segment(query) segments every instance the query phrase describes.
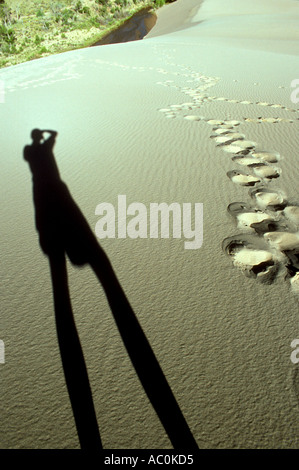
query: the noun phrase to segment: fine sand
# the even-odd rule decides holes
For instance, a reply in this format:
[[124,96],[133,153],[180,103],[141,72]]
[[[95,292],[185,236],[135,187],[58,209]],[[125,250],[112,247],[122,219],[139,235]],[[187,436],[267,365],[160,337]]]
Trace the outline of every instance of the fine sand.
[[[204,0],[179,0],[160,9],[156,24],[144,40],[78,50],[1,70],[0,79],[4,81],[5,102],[1,103],[1,208],[2,278],[0,337],[5,346],[5,364],[0,364],[1,385],[0,392],[1,413],[0,448],[28,449],[79,448],[79,444],[61,363],[56,332],[48,258],[42,253],[35,227],[30,168],[23,158],[23,147],[29,143],[32,128],[51,129],[58,131],[54,152],[60,173],[93,232],[99,219],[95,207],[106,201],[117,209],[118,195],[126,195],[127,203],[140,202],[148,209],[151,203],[203,203],[203,245],[195,249],[185,249],[186,238],[107,238],[99,241],[111,261],[120,282],[151,345],[188,424],[200,448],[299,448],[299,372],[291,344],[299,335],[299,218],[298,167],[299,87],[299,2],[295,0]],[[105,449],[168,449],[172,446],[133,368],[114,321],[103,290],[89,267],[79,269],[68,262],[69,285],[75,318],[85,358],[103,445]]]

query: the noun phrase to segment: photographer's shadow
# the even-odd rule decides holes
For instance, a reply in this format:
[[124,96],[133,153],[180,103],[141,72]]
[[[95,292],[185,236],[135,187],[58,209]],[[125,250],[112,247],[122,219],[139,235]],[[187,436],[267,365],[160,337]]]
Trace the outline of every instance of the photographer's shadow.
[[[57,133],[53,131],[34,129],[31,134],[32,144],[24,147],[24,159],[29,163],[33,178],[33,196],[35,208],[35,221],[39,236],[40,246],[49,259],[52,281],[57,333],[65,376],[76,424],[80,443],[82,449],[98,449],[102,446],[85,363],[73,316],[68,286],[65,254],[75,266],[90,265],[102,285],[121,336],[137,374],[174,448],[196,449],[197,445],[147,339],[114,272],[108,257],[100,246],[79,208],[74,201],[67,187],[60,177],[53,150]],[[47,132],[48,138],[43,137]]]

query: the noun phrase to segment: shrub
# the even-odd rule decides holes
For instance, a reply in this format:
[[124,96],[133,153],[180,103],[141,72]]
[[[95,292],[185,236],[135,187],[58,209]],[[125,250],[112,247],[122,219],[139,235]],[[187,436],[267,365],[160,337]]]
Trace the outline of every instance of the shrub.
[[73,10],[79,13],[84,14],[90,15],[90,8],[86,6],[83,6],[82,2],[79,0],[75,5],[73,8]]
[[34,42],[37,46],[38,45],[43,41],[44,41],[44,38],[43,38],[36,34]]
[[79,0],[74,7],[75,12],[76,11],[79,11],[80,12],[83,6],[81,1]]
[[51,3],[50,6],[52,12],[55,17],[61,10],[63,6],[61,3],[55,2],[57,3]]
[[27,60],[30,60],[28,61],[36,59],[40,56],[39,55],[37,52],[32,52],[27,56]]
[[39,49],[39,54],[47,53],[48,51],[48,50],[44,45],[43,47]]
[[49,30],[50,26],[50,22],[48,21],[43,20],[42,24],[42,28],[46,30]]
[[38,10],[36,14],[37,17],[43,17],[45,14],[42,8]]
[[1,25],[0,26],[0,42],[1,46],[3,43],[9,44],[13,44],[14,43],[16,39],[14,30],[12,29],[14,28],[10,28],[3,24]]
[[103,23],[103,19],[99,17],[95,16],[90,19],[90,23],[92,26],[99,27],[101,23],[102,25]]
[[0,68],[5,67],[8,61],[8,59],[1,59],[0,62]]
[[10,7],[4,4],[2,5],[0,5],[0,16],[5,26],[11,25],[13,21],[12,16],[12,11]]
[[86,15],[90,16],[91,12],[90,13],[90,8],[86,6],[85,5],[82,9],[82,13],[86,14]]

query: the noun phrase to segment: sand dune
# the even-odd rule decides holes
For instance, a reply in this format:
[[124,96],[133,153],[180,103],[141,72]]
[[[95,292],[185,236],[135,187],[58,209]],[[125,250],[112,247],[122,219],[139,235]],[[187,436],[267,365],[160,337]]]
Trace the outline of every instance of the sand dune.
[[[197,249],[185,249],[186,234],[180,238],[106,238],[98,241],[109,258],[196,441],[200,448],[299,448],[298,427],[299,400],[298,365],[291,362],[291,342],[299,336],[298,299],[298,139],[299,111],[293,82],[298,76],[299,2],[290,0],[256,1],[180,0],[159,10],[157,23],[144,40],[90,48],[49,57],[0,71],[5,87],[5,103],[1,103],[2,279],[2,313],[0,321],[0,338],[5,344],[5,364],[0,363],[1,385],[0,395],[1,409],[0,448],[22,449],[79,448],[79,443],[64,377],[57,340],[48,260],[41,251],[35,225],[30,169],[23,157],[23,147],[31,142],[32,128],[57,130],[54,152],[60,173],[93,232],[100,217],[95,208],[105,202],[117,208],[118,195],[126,195],[127,204],[140,203],[147,208],[153,203],[203,204],[203,245]],[[171,442],[139,381],[117,329],[103,289],[89,267],[79,269],[68,261],[69,286],[74,313],[86,363],[103,446],[108,449],[171,449]]]

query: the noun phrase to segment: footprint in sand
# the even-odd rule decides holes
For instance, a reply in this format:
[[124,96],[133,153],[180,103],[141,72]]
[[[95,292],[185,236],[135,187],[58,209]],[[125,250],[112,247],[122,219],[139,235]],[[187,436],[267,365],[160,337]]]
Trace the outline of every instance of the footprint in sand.
[[[299,232],[290,232],[282,231],[284,232],[275,231],[273,232],[268,232],[264,233],[264,238],[272,249],[275,249],[285,255],[287,259],[285,265],[289,276],[292,280],[293,276],[299,273]],[[296,285],[298,285],[297,282],[296,280]]]
[[211,135],[211,139],[212,138],[216,136],[224,134],[224,135],[229,133],[232,132],[233,127],[232,126],[228,126],[224,127],[224,126],[222,127],[213,129],[214,133],[214,134]]
[[244,140],[244,137],[242,133],[240,137],[241,138],[234,138],[234,136],[237,136],[237,133],[233,133],[233,135],[231,139],[226,139],[226,138],[229,138],[229,134],[225,134],[224,139],[218,141],[220,146],[222,144],[222,148],[225,152],[230,153],[246,155],[247,154],[257,146],[257,143],[252,141],[246,140]]
[[278,190],[274,190],[262,187],[263,188],[256,188],[249,191],[250,196],[254,199],[258,207],[263,210],[265,209],[277,211],[281,211],[286,207],[287,203],[286,196],[282,191]]
[[248,277],[254,278],[261,282],[271,284],[280,272],[280,268],[285,264],[286,258],[282,253],[271,252],[271,251],[264,240],[254,235],[248,235],[242,234],[231,237],[225,239],[222,244],[222,249],[232,260],[234,266],[238,268]]
[[278,118],[262,118],[261,121],[263,122],[274,123],[272,124],[280,122],[280,119]]
[[224,121],[218,120],[211,120],[213,119],[209,120],[208,119],[207,124],[215,126],[218,125],[224,124]]
[[221,133],[220,131],[223,131],[223,133],[228,132],[235,132],[234,126],[226,124],[222,124],[220,127],[218,126],[213,127],[213,132],[219,131]]
[[228,172],[227,171],[227,176],[235,183],[242,186],[253,186],[258,183],[261,182],[261,179],[241,171],[236,170],[232,170]]
[[237,224],[238,228],[245,230],[251,231],[251,232],[255,231],[255,227],[256,225],[266,221],[268,225],[270,223],[268,222],[273,222],[273,219],[268,214],[261,212],[257,212],[254,211],[250,212],[245,212],[238,214],[236,218],[237,220]]
[[229,214],[235,217],[239,214],[247,212],[250,212],[252,209],[252,207],[246,203],[242,202],[232,202],[227,208]]
[[[227,145],[235,140],[238,140],[238,137],[234,138],[236,139],[232,138],[229,134],[227,134],[223,136],[218,136],[214,138],[215,142],[219,145],[217,146]],[[213,138],[213,136],[210,137]]]
[[266,164],[256,167],[254,167],[253,170],[256,176],[261,178],[264,179],[268,179],[270,180],[274,178],[278,178],[279,177],[281,173],[281,169],[279,168],[275,168]]
[[188,115],[184,116],[184,119],[191,121],[200,121],[204,119],[203,116],[193,115]]
[[252,207],[247,204],[243,202],[236,202],[230,204],[227,209],[228,211],[236,220],[238,228],[245,230],[248,232],[255,232],[260,235],[270,231],[281,230],[288,230],[288,225],[281,219],[279,214],[272,213],[268,213],[262,210]]
[[211,135],[211,138],[214,138],[215,142],[219,145],[217,146],[226,145],[227,145],[234,142],[235,141],[241,140],[245,138],[245,135],[243,134],[232,132],[227,131],[224,135]]
[[280,155],[278,152],[260,151],[255,151],[251,153],[253,157],[261,160],[268,163],[277,163],[280,159]]
[[265,240],[268,242],[270,246],[278,250],[283,252],[293,250],[299,250],[299,232],[295,233],[287,232],[281,232],[275,231],[277,232],[266,232],[264,235]]
[[271,104],[267,102],[256,102],[257,105],[262,106],[271,106]]
[[288,206],[284,208],[283,213],[287,220],[288,220],[295,225],[294,226],[298,229],[299,227],[299,207],[297,206]]
[[242,156],[236,156],[232,157],[232,161],[239,164],[243,166],[252,167],[263,166],[264,164],[262,161],[257,158],[255,158],[249,155],[250,156],[246,156],[240,155]]
[[190,110],[195,108],[195,107],[194,103],[189,102],[187,103],[182,103],[181,108],[181,109],[185,110],[183,109],[188,109]]
[[233,145],[237,147],[241,147],[243,150],[250,149],[250,150],[255,148],[257,145],[257,143],[249,140],[238,140],[234,141]]
[[224,124],[230,126],[234,126],[232,127],[239,126],[241,124],[240,121],[234,120],[228,120],[224,121]]
[[234,144],[224,145],[222,146],[222,150],[225,152],[229,153],[233,153],[237,155],[247,155],[251,152],[250,151],[249,149],[245,149],[239,146],[235,145],[235,141]]

